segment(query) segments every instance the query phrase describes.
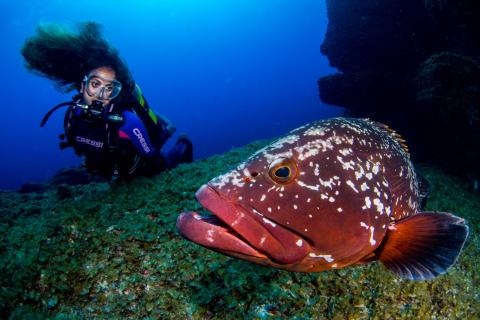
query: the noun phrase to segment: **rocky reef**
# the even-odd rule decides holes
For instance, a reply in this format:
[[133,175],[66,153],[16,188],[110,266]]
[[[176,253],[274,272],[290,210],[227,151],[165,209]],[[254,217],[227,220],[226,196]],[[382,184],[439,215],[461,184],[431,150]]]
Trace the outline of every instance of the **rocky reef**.
[[180,166],[153,178],[143,178],[119,185],[94,182],[82,185],[60,185],[40,193],[0,192],[0,315],[12,319],[319,319],[473,319],[480,314],[480,239],[478,235],[480,224],[480,197],[467,191],[461,181],[433,167],[418,165],[419,171],[430,181],[431,189],[427,209],[447,211],[466,218],[469,222],[472,235],[457,263],[448,273],[428,282],[414,282],[398,279],[379,263],[314,274],[293,273],[262,267],[215,253],[183,239],[175,230],[176,217],[181,211],[202,210],[194,197],[195,190],[211,178],[223,172],[266,143],[258,142],[222,155]]
[[349,115],[357,117],[367,117],[387,124],[405,136],[415,156],[423,161],[433,162],[452,172],[468,179],[477,189],[480,178],[480,92],[480,42],[478,38],[480,27],[480,2],[472,0],[375,1],[327,0],[329,24],[321,50],[328,58],[332,66],[337,68],[339,73],[319,79],[320,97],[324,102],[345,107]]

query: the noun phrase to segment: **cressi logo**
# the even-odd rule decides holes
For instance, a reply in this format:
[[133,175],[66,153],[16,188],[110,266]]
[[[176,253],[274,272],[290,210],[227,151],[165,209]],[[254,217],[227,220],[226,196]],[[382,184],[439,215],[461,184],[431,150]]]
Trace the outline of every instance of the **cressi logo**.
[[151,150],[148,145],[140,130],[138,128],[134,128],[133,131],[133,132],[138,139],[141,145],[146,153],[149,153]]
[[99,141],[95,141],[90,139],[79,136],[76,136],[75,138],[77,142],[84,144],[85,144],[98,148],[102,148],[104,143]]

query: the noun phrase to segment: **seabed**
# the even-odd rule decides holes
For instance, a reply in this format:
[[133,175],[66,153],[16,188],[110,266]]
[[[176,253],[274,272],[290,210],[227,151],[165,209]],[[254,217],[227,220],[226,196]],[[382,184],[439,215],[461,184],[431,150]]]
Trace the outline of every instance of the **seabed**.
[[204,183],[227,170],[264,145],[265,140],[216,156],[178,167],[153,178],[143,178],[119,185],[96,183],[80,186],[63,185],[42,194],[28,193],[0,192],[0,313],[12,319],[208,319],[480,319],[480,241],[478,234],[480,223],[480,196],[467,191],[464,183],[434,167],[418,164],[416,169],[430,181],[431,189],[426,210],[447,211],[466,218],[469,222],[471,236],[456,265],[447,274],[428,282],[413,282],[399,279],[379,263],[316,274],[293,273],[259,266],[224,256],[184,240],[175,230],[176,218],[181,211],[203,211],[193,196],[196,190]]

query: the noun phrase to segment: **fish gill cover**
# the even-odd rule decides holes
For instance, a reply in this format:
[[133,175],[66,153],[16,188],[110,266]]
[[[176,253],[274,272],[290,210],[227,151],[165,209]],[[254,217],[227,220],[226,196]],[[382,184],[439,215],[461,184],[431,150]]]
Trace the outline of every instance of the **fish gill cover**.
[[0,312],[14,319],[25,318],[86,319],[90,318],[199,319],[253,319],[288,318],[342,319],[346,318],[407,319],[441,318],[446,319],[474,319],[480,312],[479,290],[480,240],[478,236],[479,227],[480,197],[465,190],[463,183],[433,167],[418,164],[416,169],[431,182],[431,191],[426,210],[455,212],[469,221],[472,235],[457,263],[447,273],[432,281],[413,282],[399,279],[377,263],[353,268],[310,274],[281,271],[226,257],[184,240],[175,230],[175,221],[180,211],[201,209],[193,194],[204,183],[235,165],[267,143],[257,142],[225,154],[178,167],[152,179],[139,179],[130,183],[112,187],[104,183],[95,183],[78,186],[60,185],[42,194],[0,192]]

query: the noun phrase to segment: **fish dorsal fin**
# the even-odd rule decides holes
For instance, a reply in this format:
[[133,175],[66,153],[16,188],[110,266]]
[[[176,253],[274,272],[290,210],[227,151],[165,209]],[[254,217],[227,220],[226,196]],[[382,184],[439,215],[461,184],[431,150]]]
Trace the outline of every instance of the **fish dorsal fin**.
[[384,131],[392,137],[401,147],[405,153],[409,156],[410,156],[409,151],[409,149],[404,138],[394,130],[392,129],[387,125],[380,122],[374,121],[367,118],[363,119],[367,121],[370,123],[380,129]]
[[401,220],[397,223],[390,227],[380,249],[378,250],[377,255],[380,261],[391,271],[403,278],[413,280],[427,280],[432,279],[446,272],[448,268],[455,263],[463,247],[469,231],[464,219],[460,218],[448,213],[430,212],[423,212]]

